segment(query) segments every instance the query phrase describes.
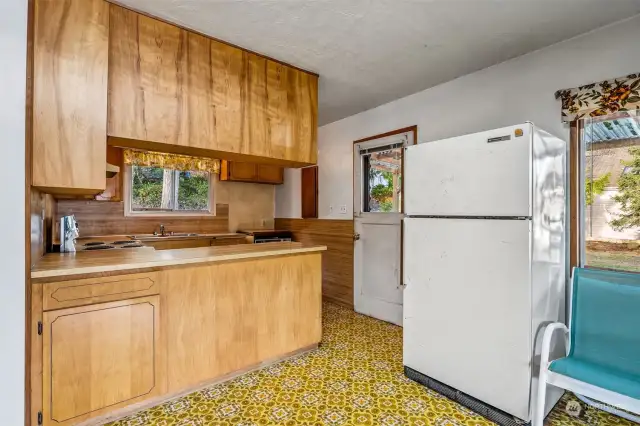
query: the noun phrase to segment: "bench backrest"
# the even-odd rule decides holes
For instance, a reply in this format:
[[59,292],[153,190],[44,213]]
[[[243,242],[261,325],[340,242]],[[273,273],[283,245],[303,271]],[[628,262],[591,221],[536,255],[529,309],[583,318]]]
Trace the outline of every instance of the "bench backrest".
[[571,345],[570,356],[640,377],[640,274],[576,268],[573,277],[571,316]]

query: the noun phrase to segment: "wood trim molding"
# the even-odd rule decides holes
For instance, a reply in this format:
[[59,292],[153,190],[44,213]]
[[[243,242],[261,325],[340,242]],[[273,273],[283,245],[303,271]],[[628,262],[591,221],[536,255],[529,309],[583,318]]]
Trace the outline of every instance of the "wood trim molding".
[[124,4],[117,0],[105,0],[109,3],[159,21],[182,29],[202,36],[207,38],[241,50],[258,56],[305,73],[315,76],[319,78],[319,74],[293,65],[288,63],[262,54],[221,39],[212,36],[199,31],[154,15],[140,10]]
[[33,82],[34,66],[34,34],[35,0],[28,0],[27,9],[27,41],[26,64],[26,86],[25,91],[26,99],[25,122],[25,239],[25,357],[24,384],[24,413],[25,425],[30,426],[32,422],[32,404],[31,400],[32,380],[32,372],[37,374],[37,369],[33,368],[31,363],[35,360],[31,356],[32,346],[32,290],[30,277],[31,261],[31,195],[32,173],[33,127],[33,96],[34,86]]
[[395,130],[372,136],[360,139],[353,142],[354,144],[381,138],[395,135],[405,133],[412,131],[414,134],[414,144],[417,143],[417,138],[418,130],[417,125],[411,126]]
[[569,257],[569,267],[579,266],[580,260],[579,254],[580,250],[580,174],[579,170],[580,154],[580,136],[584,123],[578,119],[570,123],[569,156],[569,235],[569,246],[570,250]]

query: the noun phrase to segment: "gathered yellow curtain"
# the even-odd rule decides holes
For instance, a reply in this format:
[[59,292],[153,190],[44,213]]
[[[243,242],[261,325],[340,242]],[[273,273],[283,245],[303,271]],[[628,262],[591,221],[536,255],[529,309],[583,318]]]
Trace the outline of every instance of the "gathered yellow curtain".
[[554,96],[562,101],[562,121],[571,121],[588,116],[592,117],[633,110],[640,109],[640,73],[634,73],[627,76],[586,85],[575,88],[560,90]]
[[207,158],[187,156],[178,154],[141,151],[129,149],[124,149],[124,163],[130,165],[135,165],[149,167],[158,167],[184,171],[205,171],[210,173],[219,174],[220,170],[220,160]]

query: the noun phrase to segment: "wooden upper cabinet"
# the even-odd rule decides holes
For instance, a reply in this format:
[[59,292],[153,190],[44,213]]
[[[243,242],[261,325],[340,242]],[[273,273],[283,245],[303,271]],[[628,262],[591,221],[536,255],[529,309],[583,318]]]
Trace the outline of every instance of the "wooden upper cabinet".
[[221,181],[249,182],[253,183],[282,184],[284,181],[284,169],[278,166],[240,162],[223,161],[221,165],[220,178]]
[[45,312],[43,318],[43,425],[74,425],[89,419],[165,392],[165,378],[164,349],[161,342],[159,296],[148,296],[140,298]]
[[62,194],[95,194],[105,190],[106,152],[109,4],[102,0],[34,0],[33,101],[33,121],[32,184],[46,192]]
[[268,158],[283,165],[302,165],[316,162],[317,104],[317,76],[281,64],[263,57],[111,4],[109,62],[109,113],[108,132],[113,144],[253,162],[259,158]]

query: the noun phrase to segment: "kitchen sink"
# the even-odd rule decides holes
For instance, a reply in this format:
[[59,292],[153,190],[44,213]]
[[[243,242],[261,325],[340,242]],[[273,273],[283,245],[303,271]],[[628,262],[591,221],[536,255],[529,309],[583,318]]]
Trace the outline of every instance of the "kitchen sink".
[[130,235],[128,238],[136,240],[161,239],[163,238],[180,237],[196,237],[200,235],[196,233],[166,233],[165,235],[155,234]]

